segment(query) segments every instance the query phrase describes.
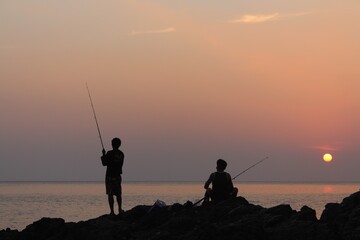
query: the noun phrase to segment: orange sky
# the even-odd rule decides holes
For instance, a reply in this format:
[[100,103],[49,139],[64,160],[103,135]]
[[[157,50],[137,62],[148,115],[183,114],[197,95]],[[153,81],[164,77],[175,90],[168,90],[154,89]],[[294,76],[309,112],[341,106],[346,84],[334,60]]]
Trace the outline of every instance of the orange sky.
[[[285,0],[268,1],[230,1],[226,3],[202,1],[122,1],[61,1],[57,2],[5,0],[0,2],[0,106],[1,113],[0,180],[102,180],[104,171],[98,160],[101,150],[85,86],[86,81],[92,92],[100,126],[107,148],[113,136],[122,137],[125,156],[125,180],[204,180],[213,169],[217,158],[224,158],[229,164],[228,171],[234,175],[265,156],[270,156],[271,161],[264,163],[239,180],[278,181],[360,181],[356,170],[360,167],[357,157],[360,134],[356,124],[360,121],[360,69],[360,30],[358,26],[360,3],[354,0],[343,2],[336,1],[308,0],[288,5]],[[334,161],[327,165],[322,160],[322,155],[327,151],[333,153]]]

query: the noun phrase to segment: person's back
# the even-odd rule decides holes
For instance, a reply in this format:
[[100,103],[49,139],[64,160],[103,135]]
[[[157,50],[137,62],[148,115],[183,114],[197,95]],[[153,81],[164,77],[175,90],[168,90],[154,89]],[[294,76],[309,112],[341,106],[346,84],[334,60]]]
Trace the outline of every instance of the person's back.
[[[212,173],[209,178],[206,182],[204,186],[206,190],[204,201],[208,202],[211,197],[211,201],[217,202],[225,200],[232,197],[236,197],[238,190],[237,188],[234,188],[230,174],[224,171],[227,165],[227,164],[224,160],[220,159],[217,162],[217,172]],[[212,184],[212,188],[209,188],[210,184]]]
[[233,184],[232,183],[230,174],[229,174],[226,172],[216,172],[215,171],[214,176],[212,183],[212,187],[213,195],[214,200],[219,201],[227,199],[229,195],[233,188]]
[[102,162],[104,166],[107,166],[106,175],[108,177],[119,177],[122,173],[122,168],[124,160],[124,156],[123,152],[118,149],[114,149],[107,152],[104,158],[102,158]]

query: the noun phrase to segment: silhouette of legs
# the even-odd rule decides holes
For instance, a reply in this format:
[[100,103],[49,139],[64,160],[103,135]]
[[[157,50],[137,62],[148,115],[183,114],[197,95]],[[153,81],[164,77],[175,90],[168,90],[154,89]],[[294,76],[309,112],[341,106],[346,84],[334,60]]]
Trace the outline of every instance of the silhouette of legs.
[[204,202],[205,204],[209,202],[210,200],[210,198],[213,202],[217,202],[232,198],[236,198],[238,193],[238,188],[235,187],[229,194],[229,195],[219,198],[219,199],[215,197],[211,188],[208,188],[205,193],[204,200]]
[[206,190],[204,198],[204,203],[208,203],[210,200],[212,194],[212,190],[213,189],[210,188],[206,189]]
[[110,195],[109,193],[108,197],[108,201],[110,209],[110,215],[115,215],[114,210],[114,200],[113,195]]
[[238,193],[238,188],[234,187],[231,193],[230,194],[231,199],[232,198],[236,198]]
[[118,209],[120,215],[122,211],[122,196],[121,195],[117,195],[116,197],[118,205]]
[[118,206],[119,214],[121,214],[122,210],[122,193],[121,180],[121,176],[115,178],[107,177],[106,178],[106,193],[108,196],[108,201],[110,209],[110,215],[115,215],[114,208],[114,196],[115,194]]
[[[108,199],[110,210],[110,215],[115,215],[114,208],[114,196],[112,195],[108,195]],[[117,195],[116,198],[117,201],[119,214],[123,213],[122,212],[122,197],[121,195]]]

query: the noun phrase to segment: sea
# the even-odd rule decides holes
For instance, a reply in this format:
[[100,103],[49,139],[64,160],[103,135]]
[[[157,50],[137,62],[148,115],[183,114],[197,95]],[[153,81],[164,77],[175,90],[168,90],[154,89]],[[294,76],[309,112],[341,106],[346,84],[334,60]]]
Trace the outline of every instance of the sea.
[[[0,230],[8,228],[22,230],[28,225],[44,217],[61,218],[68,222],[75,222],[88,220],[109,213],[107,198],[103,182],[0,182]],[[340,203],[342,199],[359,190],[359,183],[303,183],[235,182],[234,184],[239,190],[239,195],[244,197],[252,204],[270,207],[282,204],[289,204],[295,210],[300,210],[302,206],[307,205],[315,210],[319,219],[327,202]],[[162,200],[168,205],[175,203],[195,202],[203,197],[204,191],[202,182],[124,182],[123,187],[123,210],[128,210],[138,205],[152,205],[158,200]]]

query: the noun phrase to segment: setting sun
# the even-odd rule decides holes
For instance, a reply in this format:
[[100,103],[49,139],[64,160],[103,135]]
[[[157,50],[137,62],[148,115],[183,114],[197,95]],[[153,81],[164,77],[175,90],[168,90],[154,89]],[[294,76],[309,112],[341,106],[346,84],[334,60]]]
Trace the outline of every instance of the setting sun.
[[332,160],[332,155],[328,153],[326,153],[325,155],[324,153],[323,160],[326,162],[331,162]]

